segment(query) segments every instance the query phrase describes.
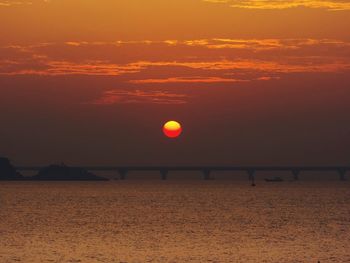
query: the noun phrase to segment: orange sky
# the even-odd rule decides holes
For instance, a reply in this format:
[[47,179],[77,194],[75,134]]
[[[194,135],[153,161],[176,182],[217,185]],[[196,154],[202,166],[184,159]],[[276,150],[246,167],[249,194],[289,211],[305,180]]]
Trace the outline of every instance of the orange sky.
[[19,43],[76,40],[83,41],[147,40],[186,39],[197,39],[218,37],[223,38],[333,38],[345,40],[350,40],[350,34],[348,28],[350,21],[349,13],[350,5],[348,1],[255,1],[239,0],[235,1],[187,0],[77,0],[38,0],[24,1],[18,0],[8,1],[0,0],[0,21],[3,26],[0,29],[2,43]]
[[[180,0],[52,0],[10,1],[0,0],[0,122],[6,124],[0,130],[0,154],[11,158],[18,163],[38,164],[61,161],[84,164],[183,163],[248,164],[348,163],[350,152],[350,99],[350,1]],[[160,127],[167,119],[177,119],[184,123],[184,134],[177,142],[169,142],[163,138]]]

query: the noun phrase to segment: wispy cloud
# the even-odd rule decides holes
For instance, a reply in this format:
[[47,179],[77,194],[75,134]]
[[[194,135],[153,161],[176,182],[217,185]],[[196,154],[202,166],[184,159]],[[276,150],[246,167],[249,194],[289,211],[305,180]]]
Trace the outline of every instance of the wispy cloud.
[[[85,63],[76,63],[65,61],[48,61],[40,65],[36,65],[31,68],[20,68],[23,67],[28,67],[28,64],[22,64],[16,61],[6,60],[0,61],[0,75],[45,75],[49,76],[72,75],[116,76],[135,73],[139,73],[150,68],[160,68],[164,67],[171,68],[184,68],[202,70],[208,72],[217,72],[224,71],[226,76],[228,72],[245,72],[249,73],[254,72],[287,73],[338,72],[350,70],[350,62],[338,61],[315,64],[313,62],[303,63],[296,58],[294,62],[288,63],[288,61],[282,62],[255,60],[239,60],[233,61],[229,60],[207,61],[192,62],[160,61],[156,62],[148,61],[143,61],[126,64],[111,64],[100,61],[89,61]],[[243,81],[238,79],[231,79],[219,77],[201,77],[195,76],[193,77],[172,77],[160,79],[129,80],[130,83],[162,83],[181,82],[186,83],[193,82],[204,83],[227,82],[232,82]],[[169,74],[173,73],[169,69]]]
[[[72,41],[65,42],[65,45],[75,47],[85,47],[112,46],[116,47],[138,45],[147,45],[151,46],[160,45],[171,47],[179,47],[183,46],[194,47],[201,47],[209,49],[246,49],[256,51],[262,51],[278,49],[286,50],[295,49],[300,49],[304,47],[311,46],[331,45],[334,46],[350,46],[350,43],[341,40],[329,39],[314,39],[310,38],[296,39],[243,39],[218,38],[214,38],[210,39],[180,40],[149,41],[151,40],[133,41],[125,41],[103,42]],[[49,43],[44,43],[40,45],[49,45]]]
[[106,76],[118,76],[126,74],[135,73],[139,72],[141,70],[141,66],[136,64],[132,64],[120,65],[106,62],[102,61],[87,61],[79,63],[72,62],[68,61],[55,61],[47,60],[47,57],[42,57],[38,56],[39,60],[35,65],[36,66],[28,67],[32,65],[30,64],[19,61],[15,61],[7,60],[0,61],[0,71],[1,69],[5,72],[0,72],[0,75],[45,75],[50,76],[73,75],[83,75]]
[[323,39],[227,39],[218,38],[214,39],[206,39],[179,41],[174,40],[156,41],[147,41],[83,42],[70,41],[63,43],[43,43],[32,45],[12,45],[0,47],[0,75],[45,75],[49,76],[72,75],[89,75],[123,77],[123,81],[135,84],[158,83],[207,83],[230,82],[253,80],[266,76],[274,76],[287,73],[342,72],[350,70],[350,43],[339,40]]
[[350,10],[350,3],[347,1],[330,1],[324,0],[326,1],[304,0],[273,0],[275,1],[267,0],[202,0],[206,2],[217,3],[224,3],[234,8],[255,9],[285,9],[302,7],[309,8],[320,8],[329,10],[333,11],[344,10]]
[[[350,5],[349,1],[343,0],[285,0],[201,0],[204,2],[219,4],[226,4],[231,7],[235,8],[252,9],[286,9],[302,7],[307,8],[313,8],[324,9],[332,11],[350,10]],[[30,5],[46,3],[47,4],[51,3],[54,0],[34,0],[28,1],[4,0],[0,0],[0,6],[7,7],[25,5]],[[105,4],[108,4],[107,0]]]
[[136,89],[137,90],[117,89],[109,90],[104,92],[101,97],[91,102],[86,103],[88,104],[103,105],[108,105],[128,103],[142,103],[165,104],[183,104],[187,103],[188,99],[188,95],[161,90],[147,90],[147,91]]
[[238,82],[242,82],[247,80],[235,79],[231,78],[213,77],[170,77],[172,78],[156,79],[151,79],[131,80],[128,82],[136,84],[159,83],[221,83]]
[[287,61],[277,61],[259,60],[249,59],[227,60],[209,61],[185,62],[179,62],[175,61],[169,62],[164,61],[160,62],[142,61],[130,64],[131,67],[139,68],[156,67],[181,67],[211,71],[225,71],[234,70],[255,71],[266,72],[285,73],[318,72],[336,72],[350,69],[350,62],[336,61],[327,61],[316,63],[317,58],[309,58],[309,61],[303,62],[306,58],[300,58],[296,57]]
[[300,49],[311,46],[324,46],[329,45],[334,47],[339,46],[345,46],[349,47],[350,43],[339,40],[329,39],[268,39],[235,39],[216,38],[212,39],[190,40],[187,41],[179,42],[176,44],[178,45],[182,44],[190,46],[200,46],[205,47],[209,49],[245,49],[255,51],[255,52],[271,50],[293,50]]
[[350,43],[341,40],[323,39],[237,39],[216,38],[210,39],[151,41],[146,40],[138,41],[93,42],[81,41],[69,41],[61,43],[42,43],[26,45],[9,45],[0,47],[0,75],[7,76],[28,75],[53,76],[57,77],[64,76],[104,76],[110,77],[116,86],[125,87],[107,90],[96,99],[92,99],[88,104],[101,105],[110,105],[128,103],[179,104],[187,103],[190,99],[184,90],[180,92],[174,92],[174,87],[191,86],[239,86],[239,83],[270,81],[282,79],[288,74],[335,73],[350,72]]
[[14,6],[27,5],[31,5],[34,4],[30,1],[0,1],[0,7],[9,7]]

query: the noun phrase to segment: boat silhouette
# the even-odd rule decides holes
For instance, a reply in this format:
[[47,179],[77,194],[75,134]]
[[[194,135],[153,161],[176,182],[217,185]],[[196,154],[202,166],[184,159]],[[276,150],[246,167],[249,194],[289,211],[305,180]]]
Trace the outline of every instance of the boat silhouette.
[[274,177],[272,178],[265,178],[265,181],[268,182],[283,182],[284,180],[280,177]]

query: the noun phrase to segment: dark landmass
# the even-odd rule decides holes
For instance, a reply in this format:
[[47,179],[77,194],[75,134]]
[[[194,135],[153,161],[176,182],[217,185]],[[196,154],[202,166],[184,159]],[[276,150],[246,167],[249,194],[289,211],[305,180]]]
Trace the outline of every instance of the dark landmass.
[[11,163],[8,158],[0,157],[0,181],[106,181],[109,179],[102,177],[97,176],[94,174],[89,172],[83,168],[71,167],[64,165],[51,165],[40,170],[37,175],[30,177],[25,177],[16,171],[15,167]]
[[22,180],[23,178],[23,176],[19,173],[16,170],[12,165],[9,159],[7,158],[0,157],[0,180]]
[[82,168],[75,167],[71,167],[64,165],[51,165],[49,166],[44,168],[40,170],[38,174],[32,177],[31,180],[55,181],[107,181],[108,179],[106,178],[97,176],[93,174]]

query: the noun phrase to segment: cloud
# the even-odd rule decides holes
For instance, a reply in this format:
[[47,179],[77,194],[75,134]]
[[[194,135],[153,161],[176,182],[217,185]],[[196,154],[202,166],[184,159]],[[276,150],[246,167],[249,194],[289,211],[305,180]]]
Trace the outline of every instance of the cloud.
[[[349,1],[343,0],[202,0],[203,2],[207,2],[217,4],[226,4],[232,8],[253,9],[258,9],[271,10],[275,9],[279,10],[284,9],[296,8],[300,7],[318,9],[324,9],[332,11],[350,10],[350,5]],[[40,0],[22,1],[0,0],[0,6],[6,7],[26,5],[30,5],[46,3],[48,4],[54,1],[50,0]]]
[[[126,65],[120,65],[108,63],[101,61],[88,61],[81,63],[76,63],[68,61],[42,61],[37,64],[36,67],[28,68],[22,68],[28,66],[24,63],[8,60],[4,60],[0,62],[0,70],[5,68],[5,72],[1,72],[0,75],[42,75],[51,76],[74,75],[83,75],[106,76],[119,76],[125,74],[135,73],[140,71],[140,67],[136,64]],[[14,66],[13,68],[19,68],[11,71],[10,66]],[[6,65],[9,70],[6,73]]]
[[213,87],[227,85],[231,87],[236,86],[240,83],[259,81],[267,82],[282,79],[289,74],[302,74],[341,73],[350,71],[350,43],[341,40],[323,39],[244,39],[215,38],[210,39],[147,41],[118,41],[106,42],[70,41],[58,43],[41,43],[25,45],[9,45],[0,47],[0,75],[5,76],[31,75],[63,77],[68,76],[83,76],[108,77],[116,85],[124,88],[107,90],[99,97],[86,103],[96,105],[110,105],[128,103],[181,104],[187,103],[191,98],[184,92],[173,92],[174,87],[191,86],[200,86]]
[[235,39],[216,38],[212,39],[207,39],[195,40],[183,41],[176,44],[182,44],[190,46],[200,46],[205,47],[209,49],[243,49],[250,50],[255,52],[273,50],[293,50],[300,49],[311,46],[324,46],[329,45],[334,47],[339,46],[345,46],[349,47],[350,43],[339,40],[329,39],[264,39]]
[[208,61],[186,62],[187,61],[181,62],[174,61],[168,62],[164,61],[160,62],[142,61],[130,64],[129,66],[137,68],[160,67],[181,67],[211,71],[224,71],[237,70],[280,73],[291,73],[314,72],[337,72],[350,69],[350,61],[346,62],[340,61],[329,61],[314,63],[317,58],[309,58],[310,60],[304,63],[302,57],[300,60],[296,57],[288,61],[271,61],[248,59],[228,60]]
[[148,40],[138,41],[90,42],[69,41],[62,43],[43,43],[28,45],[12,45],[0,47],[0,75],[45,75],[49,76],[78,75],[109,76],[123,78],[124,82],[135,84],[160,83],[208,83],[231,82],[254,80],[264,77],[274,77],[290,73],[307,73],[344,72],[350,70],[350,43],[339,40],[325,39],[235,39],[213,38],[215,39],[149,41]]
[[246,81],[244,80],[230,78],[214,77],[170,77],[172,78],[156,79],[151,79],[131,80],[128,82],[136,84],[159,83],[221,83],[238,82]]
[[[75,75],[104,76],[121,76],[127,74],[139,73],[151,68],[169,68],[168,74],[172,74],[171,68],[194,69],[217,74],[221,71],[227,75],[228,72],[242,74],[243,72],[250,73],[312,73],[317,72],[321,73],[330,72],[340,72],[350,70],[350,62],[338,61],[319,63],[317,64],[312,62],[304,63],[296,58],[295,61],[283,61],[243,60],[227,60],[191,62],[161,61],[154,62],[150,61],[142,61],[126,64],[118,64],[108,63],[101,61],[87,61],[83,63],[75,63],[67,61],[47,61],[37,65],[28,63],[21,63],[17,61],[5,60],[0,61],[0,75],[41,75],[52,76]],[[163,79],[155,79],[129,80],[130,83],[136,83],[140,84],[147,83],[172,83],[179,82],[187,83],[191,82],[204,83],[227,82],[232,82],[243,81],[238,79],[232,79],[210,76],[206,77],[191,76],[193,77],[170,77]]]
[[[338,46],[350,46],[350,43],[341,40],[329,39],[314,39],[310,38],[294,39],[241,39],[219,38],[214,38],[210,39],[180,40],[149,41],[151,40],[133,41],[98,42],[72,41],[65,42],[65,45],[75,47],[95,47],[93,48],[111,46],[117,47],[137,45],[159,46],[177,47],[201,47],[209,49],[245,49],[255,51],[262,51],[279,49],[284,50],[300,49],[309,46],[323,46],[327,45]],[[41,45],[49,45],[49,43],[44,43]]]
[[13,6],[28,5],[32,5],[33,3],[29,1],[0,1],[0,7],[9,7]]
[[323,1],[303,0],[270,0],[204,0],[202,1],[213,3],[223,3],[227,4],[231,7],[235,8],[254,9],[285,9],[302,7],[309,8],[319,8],[326,9],[332,11],[346,10],[350,10],[350,3],[347,1],[326,1],[328,0]]
[[161,90],[149,90],[145,91],[137,89],[136,90],[117,89],[105,91],[101,97],[91,102],[86,103],[88,104],[101,105],[108,105],[128,103],[142,103],[165,104],[183,104],[187,103],[188,95]]

